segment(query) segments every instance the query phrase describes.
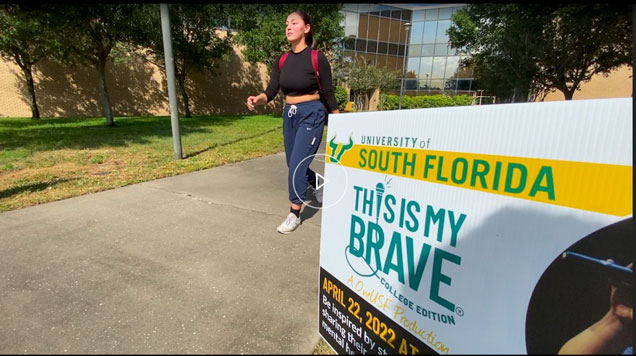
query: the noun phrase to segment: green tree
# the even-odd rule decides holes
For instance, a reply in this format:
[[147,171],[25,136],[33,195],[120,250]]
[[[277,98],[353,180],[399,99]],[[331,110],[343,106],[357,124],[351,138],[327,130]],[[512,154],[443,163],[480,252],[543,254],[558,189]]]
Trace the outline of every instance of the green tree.
[[344,35],[344,31],[340,24],[343,15],[339,12],[343,4],[241,4],[235,9],[230,7],[226,8],[231,21],[232,27],[238,30],[236,37],[237,41],[245,46],[243,53],[246,60],[251,63],[264,62],[269,69],[281,53],[291,49],[285,35],[285,22],[288,15],[293,11],[299,9],[307,13],[311,20],[316,48],[331,57],[334,48]]
[[40,20],[42,13],[36,6],[13,4],[2,4],[0,8],[0,56],[17,64],[22,72],[30,98],[29,103],[32,114],[32,119],[40,119],[36,96],[33,75],[33,66],[41,60],[51,55],[61,45],[50,35],[50,31]]
[[[227,21],[225,10],[226,5],[216,4],[169,4],[173,56],[175,67],[175,75],[185,112],[185,117],[190,118],[191,114],[187,85],[188,76],[200,72],[206,71],[211,74],[218,74],[216,70],[220,61],[232,51],[232,35],[228,30],[223,37],[216,33],[216,28]],[[159,26],[159,21],[153,26],[148,26],[148,45],[153,63],[159,66],[165,70],[165,65],[162,36]],[[156,13],[159,13],[158,7],[153,5],[156,9]]]
[[545,24],[542,34],[542,50],[538,56],[539,71],[536,80],[540,86],[549,89],[555,88],[563,93],[566,100],[571,100],[575,92],[580,89],[581,83],[589,82],[594,75],[599,74],[607,75],[613,70],[625,64],[632,66],[633,55],[632,10],[633,4],[568,4],[559,6],[553,6],[551,13],[552,20]]
[[590,80],[594,74],[606,74],[624,64],[631,65],[632,54],[631,5],[601,4],[474,4],[455,13],[448,33],[452,47],[464,49],[471,56],[463,63],[474,66],[475,76],[479,78],[479,85],[491,93],[508,101],[526,101],[554,90],[561,90],[567,100],[571,100],[575,91],[580,89],[581,84]]
[[55,36],[65,43],[63,50],[56,58],[59,62],[68,65],[90,65],[98,72],[98,88],[106,121],[106,126],[115,126],[105,74],[107,62],[112,59],[113,50],[119,46],[137,43],[140,39],[140,35],[143,31],[142,26],[145,22],[142,18],[142,6],[137,4],[96,4],[84,5],[79,4],[66,6],[46,5],[49,14],[43,20],[57,29],[48,35]]
[[359,59],[355,61],[345,61],[343,67],[343,75],[354,95],[354,102],[356,106],[356,110],[368,110],[370,97],[377,88],[382,91],[399,88],[399,79],[402,75],[397,71],[389,71],[375,66]]

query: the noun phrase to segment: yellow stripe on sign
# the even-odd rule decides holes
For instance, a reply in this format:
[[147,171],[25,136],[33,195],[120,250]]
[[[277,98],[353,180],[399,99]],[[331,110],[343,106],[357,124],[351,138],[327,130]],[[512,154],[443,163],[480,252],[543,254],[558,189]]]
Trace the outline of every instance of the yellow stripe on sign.
[[[340,162],[343,166],[464,188],[551,204],[618,216],[626,216],[632,214],[632,166],[492,155],[437,151],[363,145],[355,145],[341,155]],[[327,154],[332,155],[333,149],[328,146]],[[338,152],[342,145],[335,148]]]

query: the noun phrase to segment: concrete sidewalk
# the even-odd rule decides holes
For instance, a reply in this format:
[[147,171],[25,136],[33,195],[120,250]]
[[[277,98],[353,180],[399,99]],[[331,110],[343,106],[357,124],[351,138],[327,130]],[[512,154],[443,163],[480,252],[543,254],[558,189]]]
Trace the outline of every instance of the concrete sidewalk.
[[[0,353],[104,354],[123,353],[260,353],[311,353],[319,340],[318,325],[319,252],[321,212],[308,207],[302,212],[305,220],[298,230],[286,236],[275,231],[289,212],[285,159],[282,153],[238,163],[8,212],[0,214]],[[322,173],[324,162],[316,162],[311,167]]]

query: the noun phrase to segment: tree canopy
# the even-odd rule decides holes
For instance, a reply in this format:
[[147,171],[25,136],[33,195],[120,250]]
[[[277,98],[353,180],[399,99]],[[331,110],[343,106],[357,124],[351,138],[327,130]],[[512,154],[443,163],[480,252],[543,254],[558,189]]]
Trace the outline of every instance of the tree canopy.
[[[232,34],[227,32],[222,36],[215,30],[225,19],[225,5],[217,4],[169,4],[172,46],[175,69],[175,75],[185,112],[185,117],[191,117],[190,105],[186,82],[189,75],[199,72],[206,71],[212,74],[216,74],[215,70],[218,66],[220,60],[232,50]],[[145,18],[154,19],[155,24],[149,23],[146,27],[146,44],[153,63],[164,69],[165,65],[162,35],[160,30],[159,11],[157,5],[149,5],[151,13],[154,9],[157,17],[145,16]]]
[[33,65],[59,51],[61,47],[61,42],[50,36],[52,29],[46,27],[46,24],[40,21],[43,13],[39,7],[20,4],[2,4],[0,8],[0,56],[17,64],[22,71],[30,97],[29,103],[31,108],[33,119],[38,119],[40,116],[36,98],[33,76]]
[[232,27],[238,31],[236,38],[239,43],[245,45],[244,55],[246,60],[252,63],[260,62],[266,64],[269,69],[280,54],[290,48],[285,36],[285,22],[288,15],[293,11],[298,9],[304,11],[309,17],[312,22],[312,29],[318,50],[328,54],[344,35],[344,31],[340,25],[342,15],[340,11],[342,4],[235,4],[236,8],[227,8]]
[[631,4],[474,4],[453,14],[452,27],[448,30],[451,46],[465,50],[471,56],[465,61],[473,67],[479,84],[482,88],[506,101],[526,101],[533,97],[538,97],[556,89],[562,92],[569,101],[582,83],[587,82],[596,74],[606,74],[622,65],[632,65],[632,49]]

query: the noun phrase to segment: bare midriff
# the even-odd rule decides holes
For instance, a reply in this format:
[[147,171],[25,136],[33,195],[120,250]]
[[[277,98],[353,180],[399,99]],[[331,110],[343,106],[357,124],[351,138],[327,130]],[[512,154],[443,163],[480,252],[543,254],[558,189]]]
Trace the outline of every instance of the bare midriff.
[[285,100],[287,104],[295,104],[316,100],[320,100],[320,96],[316,91],[316,93],[297,96],[291,96],[287,95]]

